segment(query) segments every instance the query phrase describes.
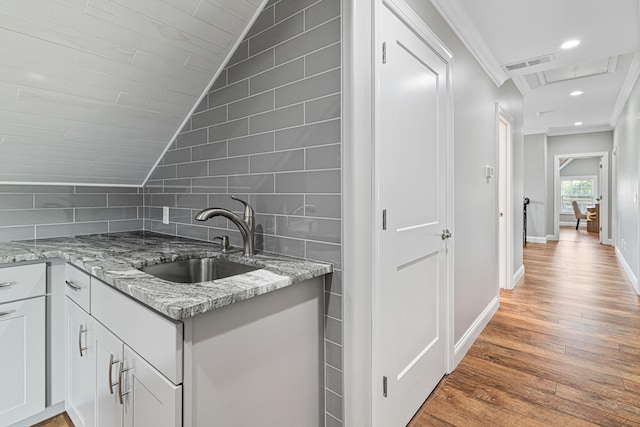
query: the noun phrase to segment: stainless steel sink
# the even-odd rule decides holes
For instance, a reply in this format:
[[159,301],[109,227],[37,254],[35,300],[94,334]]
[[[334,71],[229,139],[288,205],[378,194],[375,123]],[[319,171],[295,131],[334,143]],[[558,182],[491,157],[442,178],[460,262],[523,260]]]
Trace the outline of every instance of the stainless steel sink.
[[191,259],[151,265],[139,269],[146,273],[167,281],[182,283],[194,283],[214,280],[237,275],[257,270],[260,268],[220,259],[210,258],[202,258],[198,259]]

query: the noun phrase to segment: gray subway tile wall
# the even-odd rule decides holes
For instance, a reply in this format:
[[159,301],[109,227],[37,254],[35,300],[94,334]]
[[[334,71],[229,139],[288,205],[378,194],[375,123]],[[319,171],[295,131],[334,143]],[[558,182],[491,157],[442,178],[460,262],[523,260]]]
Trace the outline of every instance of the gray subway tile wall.
[[[199,210],[208,207],[223,207],[242,214],[242,205],[229,197],[232,193],[250,202],[256,210],[256,245],[258,250],[334,263],[335,272],[325,284],[325,330],[326,426],[342,426],[342,367],[341,192],[341,0],[271,0],[208,93],[167,152],[144,189],[144,229],[205,240],[224,234],[229,235],[232,245],[241,246],[241,235],[232,223],[220,217],[201,223],[193,218]],[[162,224],[162,206],[169,206],[170,224]]]
[[21,240],[126,231],[143,230],[143,225],[143,198],[142,189],[130,187],[65,186],[29,185],[0,185],[0,241]]

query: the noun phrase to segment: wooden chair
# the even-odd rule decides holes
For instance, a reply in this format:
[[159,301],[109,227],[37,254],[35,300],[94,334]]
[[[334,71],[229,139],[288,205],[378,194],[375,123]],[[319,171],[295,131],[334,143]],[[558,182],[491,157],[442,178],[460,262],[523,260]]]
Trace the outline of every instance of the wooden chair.
[[577,231],[580,223],[580,219],[587,219],[587,215],[581,212],[578,205],[576,201],[574,201],[576,200],[572,201],[572,205],[576,219],[577,219],[576,229]]

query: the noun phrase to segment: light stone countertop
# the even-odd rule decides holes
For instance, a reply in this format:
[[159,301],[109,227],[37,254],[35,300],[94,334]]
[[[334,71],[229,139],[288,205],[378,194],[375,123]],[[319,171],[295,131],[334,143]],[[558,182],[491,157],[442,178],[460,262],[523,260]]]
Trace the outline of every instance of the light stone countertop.
[[[243,257],[239,248],[222,255],[217,244],[142,231],[127,232],[21,241],[0,242],[0,264],[4,265],[18,262],[61,258],[123,292],[147,306],[176,320],[186,319],[202,313],[263,294],[332,272],[332,265],[260,253],[251,258]],[[181,284],[159,279],[137,269],[148,265],[185,259],[213,257],[259,267],[259,270],[208,282]]]

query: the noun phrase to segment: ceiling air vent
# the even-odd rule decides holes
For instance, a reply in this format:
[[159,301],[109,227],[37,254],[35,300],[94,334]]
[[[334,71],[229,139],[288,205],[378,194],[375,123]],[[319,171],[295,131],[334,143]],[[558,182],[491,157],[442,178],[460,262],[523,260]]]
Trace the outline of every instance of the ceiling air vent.
[[549,63],[555,60],[554,54],[549,54],[538,57],[528,59],[521,61],[515,63],[507,64],[503,66],[506,71],[514,71],[523,70],[528,68],[537,66],[542,64]]
[[512,71],[520,69],[525,68],[528,66],[526,62],[519,62],[517,63],[506,65],[503,67],[508,71]]

